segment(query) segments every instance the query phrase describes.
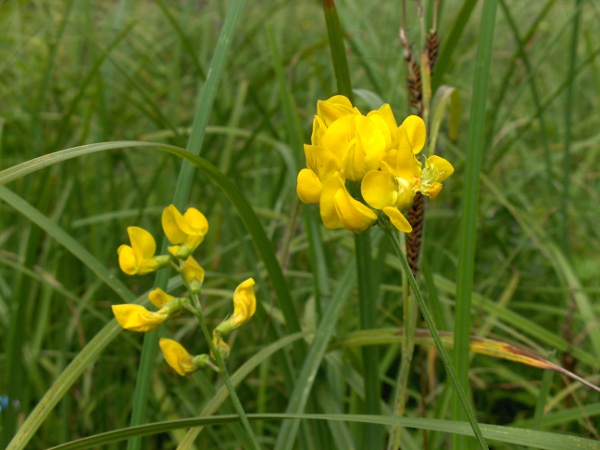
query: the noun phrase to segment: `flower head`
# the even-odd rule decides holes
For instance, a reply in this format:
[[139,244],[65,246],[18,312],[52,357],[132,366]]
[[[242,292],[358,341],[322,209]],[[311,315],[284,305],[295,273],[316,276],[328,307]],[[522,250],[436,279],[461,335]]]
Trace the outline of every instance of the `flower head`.
[[133,304],[125,304],[121,305],[112,305],[113,312],[117,321],[122,328],[133,331],[142,332],[147,332],[155,330],[158,326],[164,322],[172,315],[168,307],[162,308],[156,312],[149,311],[142,306]]
[[193,292],[199,292],[203,283],[205,275],[205,271],[191,255],[183,264],[183,273],[186,279],[189,283],[191,287]]
[[256,298],[254,290],[255,282],[253,278],[249,278],[238,285],[233,295],[234,311],[233,315],[219,324],[214,331],[215,335],[224,338],[232,332],[248,322],[254,314],[256,310]]
[[159,341],[159,345],[166,361],[179,375],[184,376],[189,375],[204,367],[209,363],[209,359],[208,355],[204,354],[196,356],[192,356],[181,344],[171,339],[161,338]]
[[128,227],[127,231],[129,236],[131,246],[125,245],[121,245],[117,250],[119,257],[119,264],[124,273],[131,275],[143,275],[154,271],[169,264],[170,260],[169,256],[155,256],[156,248],[156,244],[152,235],[147,231],[139,227]]
[[169,252],[178,258],[184,260],[201,244],[208,231],[209,226],[206,218],[200,211],[195,208],[190,208],[182,215],[173,204],[164,209],[162,216],[162,221],[163,229],[168,239],[175,246],[169,247]]
[[[417,192],[434,199],[442,188],[441,182],[453,173],[452,165],[443,158],[432,156],[425,161],[425,169],[417,157],[424,147],[426,138],[425,122],[418,116],[408,116],[399,127],[388,104],[363,116],[344,96],[335,96],[327,100],[318,102],[311,140],[312,145],[305,145],[307,167],[298,174],[297,192],[302,203],[319,203],[321,217],[325,226],[332,229],[343,227],[356,233],[361,233],[377,222],[378,216],[371,208],[378,210],[387,215],[395,227],[404,232],[411,232],[412,228],[403,214],[412,204]],[[352,183],[361,189],[351,188]]]

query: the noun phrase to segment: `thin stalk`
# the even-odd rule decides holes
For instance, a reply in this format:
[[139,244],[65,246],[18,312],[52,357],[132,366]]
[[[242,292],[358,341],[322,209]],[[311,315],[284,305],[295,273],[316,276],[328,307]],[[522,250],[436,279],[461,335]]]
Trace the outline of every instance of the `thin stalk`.
[[449,356],[444,347],[431,315],[415,279],[410,269],[407,258],[395,233],[391,228],[390,223],[382,224],[380,222],[380,226],[387,235],[395,252],[399,259],[414,296],[418,303],[421,312],[430,332],[446,370],[451,379],[453,385],[463,409],[479,444],[482,449],[489,449],[480,428],[476,420],[474,412],[469,402],[465,391],[461,385]]
[[202,313],[201,306],[198,296],[189,289],[195,308],[194,313],[200,326],[202,332],[209,346],[211,354],[215,360],[222,376],[225,385],[229,393],[230,398],[239,417],[252,443],[253,448],[257,450],[261,449],[254,432],[249,422],[246,414],[233,385],[222,356],[220,350],[216,348],[213,342]]
[[[410,295],[410,290],[406,281],[406,275],[403,274],[402,282],[403,286],[403,313],[404,321],[401,364],[397,380],[394,413],[395,417],[404,417],[407,395],[408,379],[413,357],[415,344],[415,334],[418,315],[418,307],[414,297]],[[396,450],[400,448],[402,431],[402,427],[395,427],[392,431],[388,445],[388,450]],[[391,233],[397,234],[394,230],[390,230]]]

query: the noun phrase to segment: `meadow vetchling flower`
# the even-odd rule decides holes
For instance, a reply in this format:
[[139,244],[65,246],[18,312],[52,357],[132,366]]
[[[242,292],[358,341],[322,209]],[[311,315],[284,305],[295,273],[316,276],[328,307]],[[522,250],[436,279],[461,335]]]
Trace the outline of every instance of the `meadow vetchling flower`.
[[[390,106],[386,104],[364,116],[344,96],[335,96],[327,100],[318,102],[310,144],[304,147],[307,165],[298,175],[297,192],[301,201],[308,204],[319,203],[321,217],[326,227],[332,229],[343,227],[356,233],[364,232],[378,220],[378,216],[371,208],[382,211],[398,230],[409,233],[412,229],[402,212],[410,207],[417,192],[432,198],[436,197],[442,187],[441,183],[453,173],[453,166],[442,157],[432,156],[426,160],[424,170],[417,156],[424,147],[426,136],[425,124],[419,116],[410,116],[398,127]],[[346,186],[353,183],[360,189],[352,190],[354,198]]]
[[215,334],[223,338],[227,337],[232,331],[237,329],[248,322],[254,314],[256,310],[256,298],[254,290],[255,282],[253,278],[249,278],[238,285],[233,295],[234,311],[233,315],[229,318],[225,320],[214,329]]
[[184,260],[203,242],[204,238],[208,231],[209,225],[205,216],[197,208],[190,208],[182,215],[173,204],[164,209],[162,216],[162,221],[163,229],[169,241],[174,245],[168,249],[171,254],[180,259]]
[[158,326],[167,320],[171,315],[169,309],[165,307],[156,312],[152,312],[140,305],[132,304],[125,304],[121,305],[112,305],[112,310],[118,323],[123,328],[131,331],[144,332],[154,331]]
[[159,345],[166,361],[179,375],[184,376],[189,375],[205,367],[209,362],[209,356],[205,354],[193,356],[180,344],[176,341],[170,339],[162,338],[159,341]]
[[184,275],[186,279],[189,283],[193,293],[199,293],[204,280],[205,275],[205,271],[191,255],[183,264],[182,270]]
[[147,231],[139,227],[128,227],[127,230],[131,245],[121,245],[117,250],[119,257],[119,264],[123,272],[129,275],[143,275],[157,270],[170,264],[170,259],[168,255],[155,256],[156,248],[156,244],[152,235]]

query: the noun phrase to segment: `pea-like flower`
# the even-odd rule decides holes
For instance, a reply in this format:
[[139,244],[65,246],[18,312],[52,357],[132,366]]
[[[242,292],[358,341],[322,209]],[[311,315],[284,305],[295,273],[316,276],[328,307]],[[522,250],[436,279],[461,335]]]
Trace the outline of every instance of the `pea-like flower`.
[[382,160],[380,170],[374,170],[367,173],[364,178],[361,185],[361,192],[367,204],[376,209],[381,210],[389,217],[393,225],[401,231],[408,233],[413,229],[401,212],[410,207],[417,191],[431,198],[436,197],[442,187],[441,182],[450,176],[454,170],[450,163],[441,157],[435,155],[427,158],[425,170],[415,156],[421,152],[425,142],[426,132],[424,121],[419,116],[409,116],[398,129],[398,149],[390,150]]
[[222,338],[226,337],[232,332],[248,322],[254,314],[256,310],[256,298],[254,290],[255,282],[253,278],[249,278],[238,285],[233,296],[234,312],[232,316],[224,321],[215,328],[214,334]]
[[191,255],[186,261],[184,261],[182,270],[185,277],[191,287],[192,291],[196,293],[200,292],[204,279],[205,275],[205,271]]
[[113,312],[117,321],[122,328],[133,331],[142,332],[147,332],[155,330],[158,326],[167,320],[171,315],[168,308],[162,308],[156,312],[152,312],[140,305],[130,304],[125,304],[121,305],[112,305]]
[[174,256],[184,261],[203,241],[204,237],[208,233],[209,225],[205,216],[197,208],[190,208],[182,215],[173,204],[164,209],[162,216],[162,221],[163,229],[168,239],[175,246],[169,247],[169,252]]
[[128,227],[127,231],[129,236],[131,246],[125,245],[121,245],[117,250],[119,257],[119,264],[123,272],[129,275],[143,275],[154,271],[170,264],[170,257],[166,255],[159,256],[155,256],[156,250],[156,244],[152,235],[147,231],[139,227]]
[[188,299],[176,298],[166,293],[162,289],[158,288],[149,293],[149,299],[159,310],[155,312],[150,311],[143,306],[134,304],[112,305],[112,310],[118,323],[122,328],[133,331],[144,332],[154,331],[160,325],[174,315],[180,312],[183,308]]
[[209,364],[209,355],[204,354],[193,356],[178,342],[170,339],[162,338],[159,341],[159,345],[166,361],[179,375],[184,376],[189,375],[201,369]]

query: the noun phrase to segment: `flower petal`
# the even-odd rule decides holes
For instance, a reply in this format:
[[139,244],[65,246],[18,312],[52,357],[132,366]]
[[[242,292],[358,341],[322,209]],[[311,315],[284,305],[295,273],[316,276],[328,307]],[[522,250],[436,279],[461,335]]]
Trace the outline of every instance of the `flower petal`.
[[349,99],[342,95],[336,95],[325,101],[317,101],[317,115],[322,119],[324,124],[328,127],[335,121],[344,115],[353,114],[353,107]]
[[377,219],[377,215],[365,205],[351,197],[347,190],[344,188],[339,188],[335,195],[334,200],[335,208],[340,221],[345,228],[356,233],[361,233],[373,225]]
[[320,204],[320,215],[326,228],[333,229],[342,228],[343,226],[337,214],[334,202],[334,197],[337,191],[345,185],[338,171],[335,174],[329,177],[324,181],[319,204]]
[[394,206],[397,198],[397,186],[394,177],[389,171],[385,169],[381,171],[372,170],[366,174],[362,181],[361,188],[362,195],[366,202],[372,207],[380,210],[387,206]]
[[184,376],[195,372],[195,367],[193,362],[193,358],[181,344],[171,339],[161,338],[159,341],[160,348],[166,361],[179,375]]
[[419,116],[411,115],[404,120],[398,131],[403,130],[407,133],[408,140],[412,153],[416,155],[423,149],[426,138],[426,129],[424,121]]
[[178,223],[179,222],[178,218],[184,218],[174,205],[171,204],[163,210],[162,219],[162,223],[163,229],[169,241],[173,244],[183,244],[186,238],[186,233],[183,232]]
[[156,244],[152,235],[144,229],[139,227],[128,227],[127,230],[132,246],[133,251],[138,261],[145,259],[151,259],[154,255],[156,251]]
[[183,271],[184,275],[190,284],[195,281],[202,285],[205,275],[205,271],[191,255],[183,264]]
[[112,309],[116,319],[120,326],[125,329],[140,332],[147,332],[155,330],[157,327],[169,318],[169,314],[165,311],[151,312],[139,305],[131,304],[125,304],[121,305],[112,305]]
[[119,265],[121,269],[125,274],[130,275],[135,275],[138,270],[138,265],[133,248],[127,245],[121,245],[117,250],[119,258]]
[[348,115],[340,118],[331,124],[322,137],[321,142],[322,147],[330,151],[341,160],[343,159],[344,153],[350,141],[355,138],[355,115]]
[[384,207],[383,211],[390,219],[393,225],[399,230],[405,233],[409,233],[412,232],[412,227],[404,215],[397,209],[393,207]]
[[302,169],[299,173],[297,179],[297,195],[302,202],[306,204],[314,204],[319,203],[319,201],[322,189],[322,184],[317,175],[310,169]]
[[370,170],[374,170],[378,168],[381,160],[384,156],[386,151],[386,140],[381,130],[376,121],[368,117],[360,116],[355,116],[356,126],[356,131],[358,146],[364,155],[364,167],[361,168],[363,174]]
[[254,289],[255,282],[251,277],[240,284],[236,289],[233,296],[234,309],[234,313],[231,319],[231,326],[236,328],[248,322],[255,312],[256,308],[256,298]]
[[160,288],[157,288],[150,292],[148,296],[151,303],[158,308],[161,308],[165,304],[173,300],[175,297],[170,295],[165,292]]

